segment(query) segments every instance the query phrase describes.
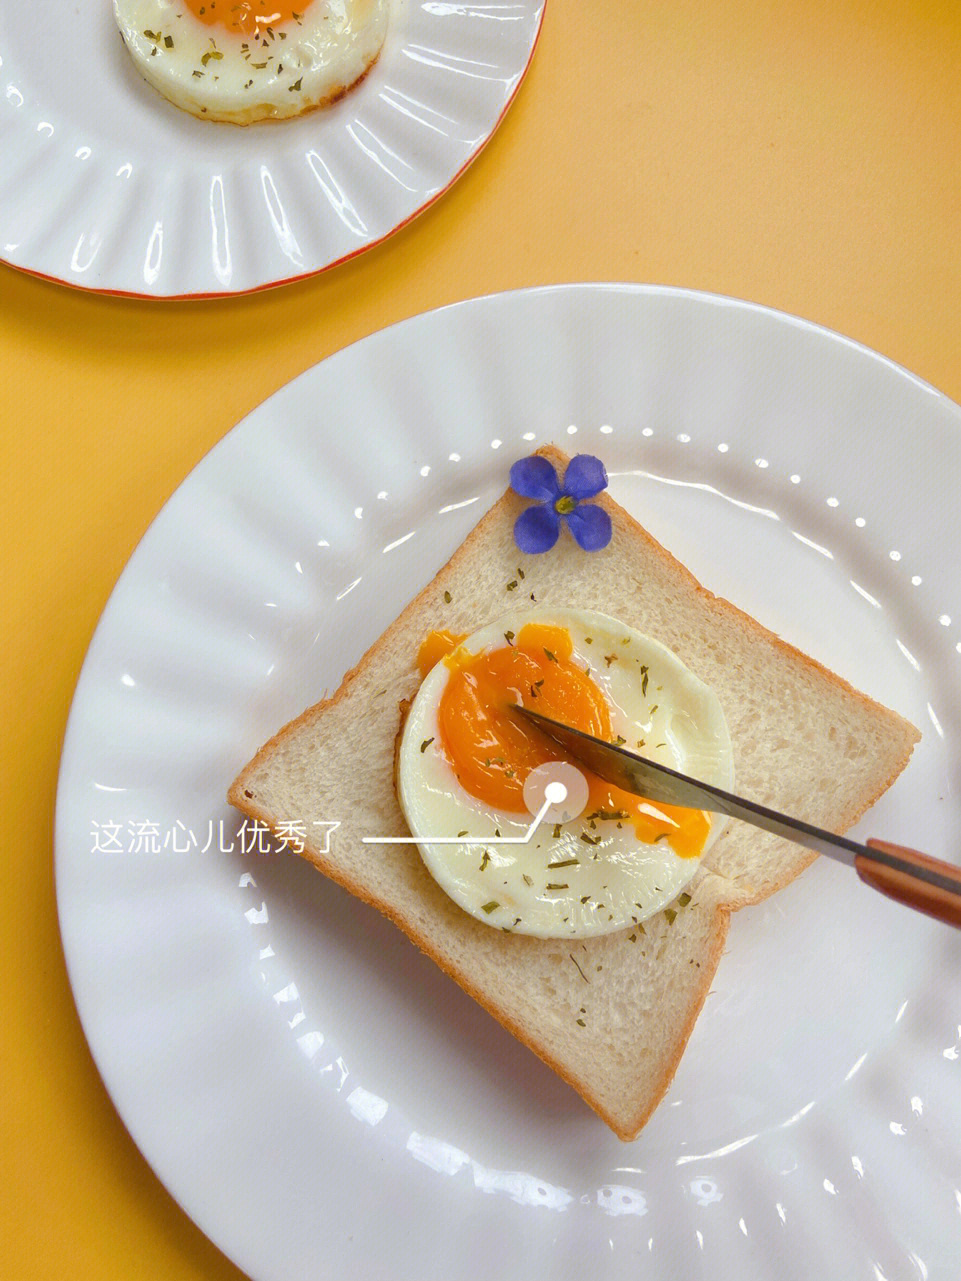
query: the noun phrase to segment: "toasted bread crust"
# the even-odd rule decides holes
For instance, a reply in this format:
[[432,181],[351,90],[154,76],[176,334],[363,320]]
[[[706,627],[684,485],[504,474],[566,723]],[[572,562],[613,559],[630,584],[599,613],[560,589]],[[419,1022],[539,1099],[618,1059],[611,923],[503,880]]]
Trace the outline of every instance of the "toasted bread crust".
[[[698,983],[689,992],[681,1024],[673,1030],[672,1054],[648,1088],[640,1109],[628,1118],[612,1112],[585,1079],[575,1079],[566,1066],[489,992],[477,985],[468,969],[457,964],[395,904],[370,893],[337,863],[308,843],[302,852],[319,870],[388,918],[489,1013],[577,1091],[623,1141],[634,1140],[668,1089],[710,987],[724,948],[732,911],[759,902],[790,882],[817,856],[799,847],[775,880],[753,890],[708,872],[715,879],[714,910],[707,950],[699,955]],[[774,646],[794,664],[816,673],[841,695],[891,719],[892,732],[898,732],[904,745],[885,781],[837,816],[837,831],[844,832],[881,795],[903,769],[920,734],[904,718],[885,710],[816,660],[802,653],[731,603],[705,589],[688,570],[606,493],[592,499],[610,514],[616,536],[640,542],[723,619],[765,644]],[[336,693],[312,706],[274,735],[242,770],[228,792],[229,802],[276,833],[280,819],[261,804],[249,783],[286,739],[313,723],[347,696],[355,682],[386,652],[392,634],[414,620],[434,603],[440,584],[457,575],[479,541],[505,520],[505,506],[515,501],[509,491],[497,501],[446,563],[346,675]],[[560,449],[549,446],[536,451],[561,470],[569,459]],[[530,946],[547,941],[530,939]]]

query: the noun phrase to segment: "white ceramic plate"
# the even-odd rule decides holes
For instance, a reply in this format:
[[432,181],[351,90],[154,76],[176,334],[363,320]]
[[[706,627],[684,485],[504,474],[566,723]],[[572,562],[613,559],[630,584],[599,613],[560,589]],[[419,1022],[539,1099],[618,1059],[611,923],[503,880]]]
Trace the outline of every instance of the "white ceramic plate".
[[379,242],[439,198],[480,151],[505,113],[527,69],[542,22],[545,0],[450,3],[427,0],[392,0],[391,25],[379,61],[366,79],[332,107],[286,122],[240,127],[198,120],[172,106],[143,80],[120,41],[109,0],[79,0],[75,5],[9,4],[0,8],[0,261],[64,283],[100,291],[154,297],[213,296],[256,290],[316,273]]
[[180,486],[138,547],[109,602],[82,671],[64,749],[57,820],[57,884],[65,952],[82,1022],[108,1089],[141,1150],[189,1214],[255,1280],[349,1277],[425,1281],[524,1276],[543,1281],[671,1276],[956,1281],[961,1245],[960,935],[871,893],[846,869],[822,859],[787,890],[733,919],[728,951],[669,1094],[635,1144],[621,1144],[580,1100],[384,921],[294,856],[243,851],[223,793],[236,770],[273,730],[324,694],[440,566],[506,484],[509,462],[547,439],[606,459],[613,493],[710,586],[920,725],[924,737],[905,773],[860,829],[956,858],[961,834],[961,573],[958,566],[961,409],[904,371],[840,336],[758,306],[666,289],[614,285],[564,287],[483,298],[412,319],[340,352],[277,393],[225,438]]

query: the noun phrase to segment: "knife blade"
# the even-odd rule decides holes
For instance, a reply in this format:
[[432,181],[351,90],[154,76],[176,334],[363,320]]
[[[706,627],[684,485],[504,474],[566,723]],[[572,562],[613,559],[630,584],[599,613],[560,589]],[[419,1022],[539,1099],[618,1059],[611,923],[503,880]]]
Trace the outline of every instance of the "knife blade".
[[612,744],[515,703],[513,710],[564,749],[564,753],[612,785],[654,802],[700,809],[738,819],[854,867],[863,881],[886,895],[946,922],[961,927],[961,867],[893,843],[873,840],[864,845],[694,778],[642,756],[623,746]]

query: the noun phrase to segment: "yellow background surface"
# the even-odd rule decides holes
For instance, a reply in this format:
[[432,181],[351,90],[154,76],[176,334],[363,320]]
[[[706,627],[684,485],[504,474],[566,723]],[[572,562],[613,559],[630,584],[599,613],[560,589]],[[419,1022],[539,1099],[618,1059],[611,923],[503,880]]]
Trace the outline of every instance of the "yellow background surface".
[[97,1075],[74,1010],[59,942],[53,881],[51,833],[60,743],[84,652],[112,586],[148,523],[202,455],[252,408],[295,375],[335,350],[398,319],[454,300],[518,286],[581,280],[637,280],[715,291],[775,306],[837,329],[898,361],[957,400],[961,398],[961,12],[955,4],[840,0],[552,0],[529,76],[492,142],[447,195],[400,233],[358,259],[313,279],[259,295],[214,302],[154,303],[103,298],[48,284],[0,266],[0,412],[2,419],[3,734],[0,740],[0,811],[4,820],[0,935],[3,1014],[0,1023],[0,1273],[20,1279],[224,1281],[241,1275],[189,1220],[157,1181],[128,1136]]

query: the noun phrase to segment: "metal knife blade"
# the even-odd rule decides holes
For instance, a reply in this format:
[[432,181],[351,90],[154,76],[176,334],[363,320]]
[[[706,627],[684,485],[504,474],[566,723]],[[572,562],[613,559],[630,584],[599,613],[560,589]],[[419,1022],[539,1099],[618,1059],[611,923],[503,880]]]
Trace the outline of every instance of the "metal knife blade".
[[854,867],[859,857],[924,881],[955,896],[959,894],[958,871],[952,865],[940,864],[944,873],[930,867],[920,867],[884,850],[862,844],[730,793],[641,756],[625,747],[614,745],[519,705],[513,705],[514,711],[557,743],[572,758],[609,783],[654,802],[700,809],[736,818]]

